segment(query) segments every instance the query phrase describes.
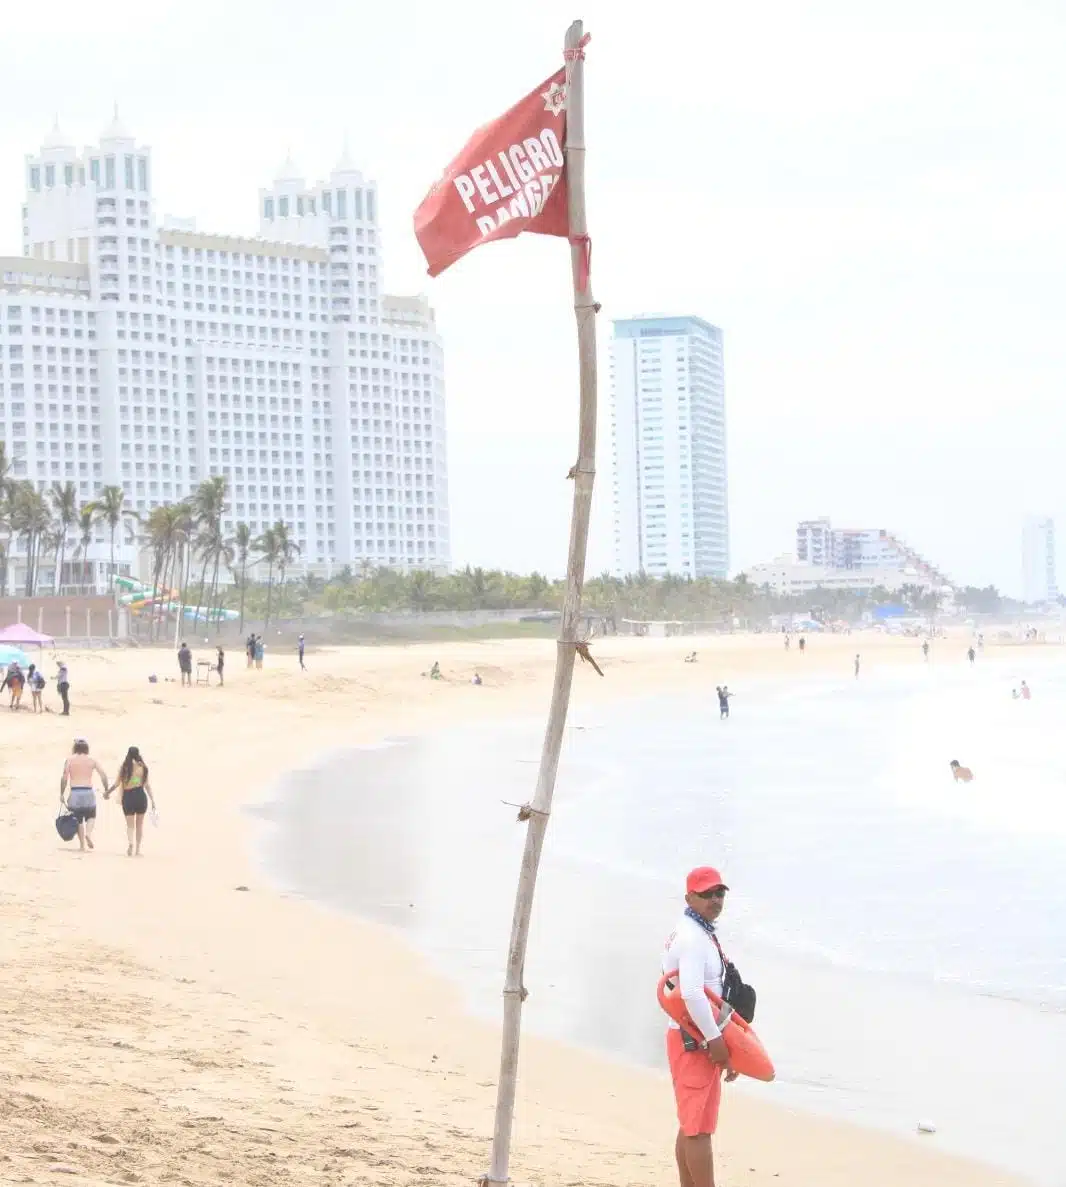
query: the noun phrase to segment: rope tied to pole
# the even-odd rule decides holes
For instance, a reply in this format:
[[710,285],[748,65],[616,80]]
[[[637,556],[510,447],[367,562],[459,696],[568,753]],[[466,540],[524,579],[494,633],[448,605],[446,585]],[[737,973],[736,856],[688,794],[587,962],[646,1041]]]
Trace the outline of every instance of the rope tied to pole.
[[569,236],[570,245],[578,248],[582,252],[578,267],[578,288],[580,292],[584,292],[588,289],[591,269],[591,257],[592,249],[590,236],[587,232]]
[[577,654],[583,662],[589,663],[598,674],[603,677],[604,673],[590,653],[588,643],[583,641],[578,641],[573,644]]

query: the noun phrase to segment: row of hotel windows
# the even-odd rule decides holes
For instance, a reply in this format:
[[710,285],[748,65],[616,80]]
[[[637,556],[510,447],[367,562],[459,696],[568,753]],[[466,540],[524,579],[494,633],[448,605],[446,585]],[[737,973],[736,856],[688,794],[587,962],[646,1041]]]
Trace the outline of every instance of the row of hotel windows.
[[[62,184],[69,188],[76,184],[83,187],[86,183],[86,169],[84,164],[70,162],[59,165],[51,163],[42,166],[32,165],[29,172],[29,188],[38,193],[42,187],[42,171],[45,189],[52,189],[57,185],[57,177],[62,177]],[[129,190],[138,189],[145,193],[149,190],[147,158],[127,154],[122,157],[124,187]],[[115,155],[90,158],[89,167],[89,179],[99,187],[106,190],[115,190],[117,173]]]
[[[273,220],[276,209],[278,218],[288,218],[292,212],[296,217],[315,216],[317,212],[317,202],[315,194],[290,196],[283,195],[276,198],[270,196],[264,199],[263,213],[266,220]],[[360,220],[365,219],[370,222],[376,222],[376,192],[372,189],[355,188],[351,191],[353,217]],[[321,212],[342,220],[348,217],[348,190],[341,188],[334,191],[324,190],[321,195]]]

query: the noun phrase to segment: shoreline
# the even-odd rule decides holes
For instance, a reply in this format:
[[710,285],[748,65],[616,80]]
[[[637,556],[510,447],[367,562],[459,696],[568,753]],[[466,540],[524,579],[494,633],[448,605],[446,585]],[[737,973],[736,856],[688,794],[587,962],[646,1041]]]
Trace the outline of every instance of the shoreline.
[[[10,1151],[0,1152],[0,1172],[19,1171],[31,1182],[70,1181],[69,1172],[48,1169],[70,1161],[88,1182],[113,1181],[119,1169],[153,1183],[183,1167],[193,1182],[221,1182],[225,1171],[248,1183],[374,1182],[372,1175],[406,1173],[412,1182],[468,1183],[487,1167],[499,1029],[466,1016],[458,993],[390,930],[269,889],[250,852],[247,805],[310,754],[351,742],[418,733],[470,719],[494,721],[539,714],[546,703],[555,645],[539,641],[315,651],[304,679],[293,657],[269,657],[266,672],[229,671],[226,690],[146,684],[147,672],[173,659],[163,653],[78,653],[72,666],[73,718],[5,716],[0,729],[0,817],[6,824],[8,881],[0,905],[10,940],[3,966],[5,1096],[14,1128]],[[642,1184],[672,1180],[673,1103],[666,1078],[549,1040],[525,1037],[512,1173],[517,1183]],[[904,1139],[738,1097],[727,1102],[719,1145],[726,1178],[755,1184],[883,1182],[1000,1185],[1022,1181]],[[666,690],[712,697],[716,678],[732,684],[784,666],[764,641],[731,636],[721,640],[606,640],[595,648],[608,679],[579,668],[574,705],[579,713],[620,698]],[[48,810],[73,730],[83,733],[110,771],[128,744],[138,744],[151,764],[163,827],[147,831],[145,859],[125,859],[120,819],[101,811],[96,853],[81,857],[60,846]],[[817,640],[800,662],[822,670],[846,669],[857,639]],[[864,655],[915,663],[916,643],[858,636]],[[418,676],[436,657],[457,682],[428,682]],[[701,663],[682,668],[679,658],[696,643]],[[475,665],[486,682],[480,689],[466,683]],[[73,1134],[69,1114],[76,1103],[81,1123]]]

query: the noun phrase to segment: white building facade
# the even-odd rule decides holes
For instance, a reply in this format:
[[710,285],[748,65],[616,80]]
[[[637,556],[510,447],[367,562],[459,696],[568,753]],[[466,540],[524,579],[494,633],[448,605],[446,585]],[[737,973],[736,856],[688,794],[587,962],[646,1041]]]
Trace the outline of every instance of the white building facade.
[[651,576],[726,577],[729,565],[728,497],[723,349],[721,330],[698,317],[644,317],[615,321],[611,350],[611,427],[614,528],[614,569],[618,577],[643,572]]
[[[451,562],[443,350],[427,300],[383,294],[376,183],[366,181],[345,153],[327,181],[308,186],[288,160],[273,185],[259,194],[259,234],[256,238],[202,233],[186,220],[156,220],[151,150],[128,133],[116,117],[98,145],[78,150],[55,129],[38,154],[27,156],[22,256],[0,258],[0,428],[16,480],[29,479],[42,491],[72,480],[83,504],[111,484],[123,487],[127,508],[142,515],[161,502],[178,501],[209,475],[226,475],[229,485],[228,533],[245,521],[255,535],[282,519],[300,546],[299,567],[325,575],[364,562],[403,569],[446,570]],[[87,551],[99,587],[110,545],[99,528]],[[138,548],[129,527],[121,532],[116,558],[120,572],[134,566]],[[8,587],[17,588],[19,556],[15,540]],[[79,584],[79,578],[65,572],[63,584]]]
[[1027,604],[1044,604],[1057,601],[1059,594],[1057,583],[1057,569],[1055,545],[1055,522],[1051,517],[1031,516],[1026,519],[1023,529],[1023,598]]

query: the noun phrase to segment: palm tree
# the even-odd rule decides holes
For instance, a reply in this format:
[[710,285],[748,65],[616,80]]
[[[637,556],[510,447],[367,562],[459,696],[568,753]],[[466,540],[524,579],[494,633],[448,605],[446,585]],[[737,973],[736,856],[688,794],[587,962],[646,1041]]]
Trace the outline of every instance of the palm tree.
[[192,514],[199,532],[197,545],[203,559],[199,590],[193,624],[197,622],[206,584],[207,568],[213,557],[215,564],[215,578],[217,583],[218,560],[222,543],[222,521],[226,511],[227,479],[221,475],[216,475],[201,482],[192,496]]
[[0,529],[4,534],[4,539],[0,543],[0,596],[5,596],[7,592],[8,557],[11,535],[11,463],[7,453],[7,446],[5,440],[0,440]]
[[125,493],[122,487],[117,485],[109,485],[102,488],[98,497],[92,504],[96,521],[105,523],[109,526],[110,544],[109,590],[113,587],[115,574],[115,532],[123,520],[134,515],[132,510],[124,506]]
[[77,522],[79,513],[76,487],[73,482],[69,481],[62,485],[57,482],[53,483],[50,496],[55,516],[59,545],[54,586],[54,593],[60,593],[68,530]]
[[52,522],[47,502],[29,480],[17,484],[14,491],[11,512],[11,525],[13,532],[22,537],[26,547],[26,563],[25,596],[34,597],[40,551]]
[[266,614],[264,624],[264,631],[268,628],[271,614],[274,569],[278,568],[280,584],[284,584],[284,573],[287,566],[300,552],[298,544],[291,538],[287,525],[279,520],[271,527],[265,530],[256,543],[256,547],[268,564],[268,588]]
[[246,577],[249,555],[252,545],[251,531],[247,523],[239,522],[236,526],[234,540],[237,561],[240,567],[240,619],[239,634],[243,636],[245,597],[246,589]]
[[78,516],[79,548],[81,555],[81,588],[83,595],[86,591],[88,586],[87,577],[87,552],[93,538],[96,519],[96,513],[94,505],[90,503],[82,506]]

